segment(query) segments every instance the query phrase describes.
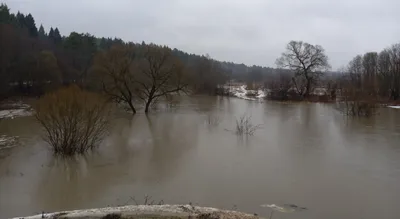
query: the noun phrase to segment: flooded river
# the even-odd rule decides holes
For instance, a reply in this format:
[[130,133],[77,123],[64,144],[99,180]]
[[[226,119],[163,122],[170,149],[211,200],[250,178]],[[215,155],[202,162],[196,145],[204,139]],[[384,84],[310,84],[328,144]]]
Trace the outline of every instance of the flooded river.
[[[290,104],[250,101],[217,97],[197,97],[183,100],[180,104],[147,115],[139,114],[133,117],[120,112],[113,121],[110,133],[98,150],[85,156],[68,159],[54,158],[40,137],[41,129],[32,116],[0,121],[0,135],[17,136],[16,147],[3,150],[0,157],[0,218],[29,215],[44,212],[122,205],[143,203],[147,194],[150,201],[175,204],[185,203],[229,209],[235,209],[268,217],[271,209],[259,207],[263,204],[293,204],[307,208],[307,210],[293,213],[275,213],[273,218],[320,219],[356,218],[371,219],[381,218],[390,219],[400,219],[400,109],[383,109],[379,115],[368,119],[345,119],[331,105],[302,103]],[[238,137],[233,132],[235,120],[245,113],[252,116],[253,124],[259,124],[263,127],[250,137]]]

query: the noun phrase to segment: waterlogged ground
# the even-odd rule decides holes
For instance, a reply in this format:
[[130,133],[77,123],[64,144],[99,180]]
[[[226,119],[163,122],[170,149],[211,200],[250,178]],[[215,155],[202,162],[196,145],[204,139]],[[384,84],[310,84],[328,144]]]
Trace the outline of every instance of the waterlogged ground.
[[[53,157],[40,137],[40,128],[31,116],[0,120],[0,136],[17,136],[14,141],[16,146],[1,150],[0,163],[0,218],[31,215],[45,212],[124,205],[144,202],[145,195],[153,203],[189,204],[237,210],[269,217],[271,208],[275,208],[274,218],[318,219],[357,218],[372,219],[379,218],[398,219],[400,214],[400,128],[400,110],[384,108],[379,115],[369,119],[345,119],[330,105],[301,103],[289,104],[216,97],[197,97],[184,100],[166,109],[159,109],[147,116],[140,114],[133,117],[124,113],[117,114],[109,135],[97,151],[88,155],[65,160]],[[234,136],[235,119],[244,114],[252,115],[253,124],[261,124],[263,128],[249,138]],[[279,206],[294,206],[305,207],[302,211],[279,210]]]

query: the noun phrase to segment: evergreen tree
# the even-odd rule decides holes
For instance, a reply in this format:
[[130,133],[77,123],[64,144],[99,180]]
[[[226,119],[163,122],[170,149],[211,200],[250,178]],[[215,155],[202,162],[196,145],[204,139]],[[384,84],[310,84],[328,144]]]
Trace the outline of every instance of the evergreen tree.
[[114,38],[113,43],[114,44],[123,45],[124,43],[122,39],[118,38]]
[[52,27],[51,27],[49,32],[48,37],[50,40],[50,41],[54,42],[54,31]]
[[107,46],[107,42],[106,38],[102,37],[101,39],[98,39],[98,48],[102,50],[105,50],[109,48]]
[[15,14],[11,13],[9,19],[8,23],[14,26],[15,27],[19,26],[18,25],[18,22]]
[[38,35],[40,39],[45,39],[47,36],[43,26],[41,24],[38,32]]
[[16,16],[16,20],[18,27],[22,28],[25,27],[26,27],[25,20],[25,16],[19,12],[18,12]]
[[9,10],[8,6],[2,3],[0,6],[0,23],[9,23],[11,19]]
[[25,18],[25,24],[27,29],[28,29],[30,36],[35,37],[39,36],[38,35],[38,31],[33,17],[31,14],[28,14]]
[[55,44],[60,44],[62,42],[62,38],[58,29],[59,28],[55,28],[54,33],[53,39]]

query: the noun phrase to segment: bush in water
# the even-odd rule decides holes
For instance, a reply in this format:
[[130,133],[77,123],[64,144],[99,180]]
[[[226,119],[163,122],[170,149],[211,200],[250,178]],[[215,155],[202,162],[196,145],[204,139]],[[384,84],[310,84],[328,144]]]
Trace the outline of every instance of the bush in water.
[[110,114],[110,109],[105,98],[98,94],[82,90],[77,86],[73,86],[62,88],[56,91],[45,95],[36,102],[35,107],[36,113],[35,117],[45,129],[44,139],[51,145],[55,154],[72,155],[85,152],[93,148],[99,143],[106,133],[108,124],[108,118]]
[[235,131],[236,135],[242,136],[243,135],[253,135],[255,131],[261,128],[261,125],[256,125],[252,124],[251,117],[252,116],[244,115],[237,119],[236,122],[236,127]]

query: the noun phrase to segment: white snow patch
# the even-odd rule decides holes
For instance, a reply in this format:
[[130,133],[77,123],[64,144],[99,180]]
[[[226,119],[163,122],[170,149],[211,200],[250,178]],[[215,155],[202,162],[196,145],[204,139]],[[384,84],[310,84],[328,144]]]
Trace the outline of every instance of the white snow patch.
[[[232,94],[236,97],[247,100],[258,100],[263,99],[266,95],[264,91],[260,90],[256,91],[257,90],[246,90],[246,86],[244,85],[241,86],[233,89]],[[249,93],[254,93],[258,92],[258,95],[253,97],[250,97],[246,95],[249,91]]]
[[400,109],[400,106],[387,106],[390,108],[396,109]]
[[[168,214],[178,214],[187,213],[187,214],[199,211],[208,213],[220,211],[219,209],[206,207],[197,207],[189,205],[134,205],[132,206],[112,207],[93,209],[79,210],[49,213],[40,214],[22,218],[29,219],[54,218],[58,215],[68,218],[91,218],[104,216],[108,214],[117,213],[132,214],[136,215],[152,213],[150,214],[161,214],[159,215]],[[18,219],[22,217],[17,217],[14,219]]]
[[257,97],[258,98],[265,98],[266,96],[265,92],[261,90],[259,90],[258,93],[259,93]]
[[2,149],[14,147],[14,145],[13,145],[15,142],[17,138],[18,137],[11,137],[4,135],[0,135],[0,149]]
[[18,102],[6,103],[5,105],[9,107],[9,108],[22,109],[27,109],[31,107],[27,104],[22,103],[24,102],[19,101]]
[[28,116],[32,115],[32,112],[27,109],[10,109],[8,110],[0,110],[0,119],[3,118],[10,118],[12,119],[16,117]]

